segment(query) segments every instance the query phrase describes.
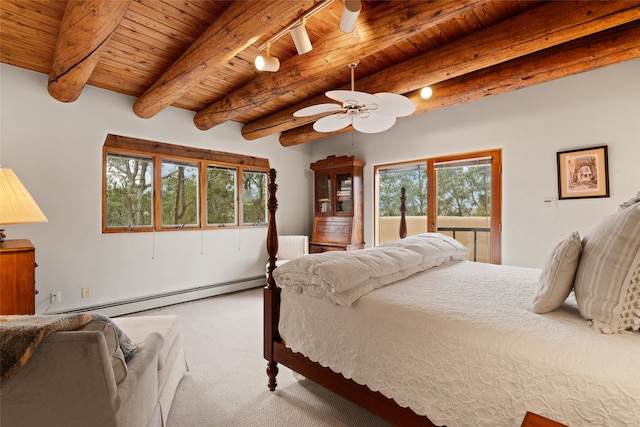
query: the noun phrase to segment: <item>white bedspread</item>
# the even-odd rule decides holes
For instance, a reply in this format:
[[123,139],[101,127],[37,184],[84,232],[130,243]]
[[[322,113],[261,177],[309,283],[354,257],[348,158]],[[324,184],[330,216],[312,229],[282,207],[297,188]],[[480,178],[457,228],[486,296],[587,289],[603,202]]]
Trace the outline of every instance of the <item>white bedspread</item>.
[[573,301],[569,301],[559,310],[543,315],[533,314],[530,309],[540,271],[535,269],[501,266],[462,261],[442,265],[373,291],[361,297],[350,307],[337,305],[326,300],[286,291],[282,292],[280,332],[288,347],[393,399],[438,424],[451,427],[474,426],[518,426],[527,410],[555,419],[572,427],[589,426],[640,426],[640,334],[606,335],[593,332],[581,318]]

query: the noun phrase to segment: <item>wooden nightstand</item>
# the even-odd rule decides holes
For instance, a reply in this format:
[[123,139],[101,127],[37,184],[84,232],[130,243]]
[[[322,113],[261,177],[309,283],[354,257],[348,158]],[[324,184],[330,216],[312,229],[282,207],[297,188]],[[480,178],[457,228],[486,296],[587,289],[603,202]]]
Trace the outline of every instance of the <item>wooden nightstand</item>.
[[568,427],[564,424],[560,423],[539,415],[531,412],[527,412],[520,427]]
[[7,240],[0,244],[0,314],[6,315],[11,314],[35,314],[35,269],[36,265],[35,260],[35,248],[29,240],[24,239],[22,240]]

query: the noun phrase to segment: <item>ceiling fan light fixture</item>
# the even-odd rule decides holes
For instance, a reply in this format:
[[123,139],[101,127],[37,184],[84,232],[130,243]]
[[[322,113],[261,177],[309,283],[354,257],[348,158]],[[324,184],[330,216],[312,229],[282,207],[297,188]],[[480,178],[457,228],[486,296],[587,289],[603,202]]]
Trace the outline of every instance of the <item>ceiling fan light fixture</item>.
[[365,133],[380,133],[390,128],[396,123],[396,118],[412,114],[416,108],[415,104],[408,98],[402,95],[384,92],[375,94],[355,91],[354,69],[357,63],[348,64],[351,71],[351,90],[335,90],[326,92],[325,96],[332,100],[340,102],[340,104],[321,104],[309,106],[296,111],[293,115],[297,117],[311,116],[323,113],[333,112],[333,114],[325,115],[314,122],[313,129],[319,132],[334,132],[350,125],[357,131]]
[[301,23],[291,28],[290,32],[297,51],[299,55],[305,54],[313,49],[312,45],[305,27],[306,21],[304,17]]
[[356,23],[362,7],[361,0],[345,0],[340,22],[339,27],[344,33],[350,33],[354,31]]

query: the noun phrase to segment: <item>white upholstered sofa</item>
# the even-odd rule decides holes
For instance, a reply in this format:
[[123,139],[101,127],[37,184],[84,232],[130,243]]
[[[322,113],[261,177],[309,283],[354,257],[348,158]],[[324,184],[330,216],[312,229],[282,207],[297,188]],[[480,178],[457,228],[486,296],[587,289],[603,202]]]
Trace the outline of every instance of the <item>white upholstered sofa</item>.
[[113,325],[91,323],[80,330],[55,332],[49,335],[39,344],[26,364],[1,387],[0,426],[31,426],[71,427],[78,426],[115,426],[132,427],[161,426],[165,425],[178,383],[188,370],[177,316],[137,316],[111,319],[138,347],[131,358],[125,363]]

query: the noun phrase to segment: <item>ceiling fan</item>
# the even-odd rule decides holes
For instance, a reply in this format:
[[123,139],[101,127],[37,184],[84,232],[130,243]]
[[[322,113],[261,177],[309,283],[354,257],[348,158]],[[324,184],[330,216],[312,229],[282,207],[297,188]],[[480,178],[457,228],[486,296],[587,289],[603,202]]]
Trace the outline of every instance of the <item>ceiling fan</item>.
[[342,104],[328,103],[315,105],[300,109],[293,114],[296,117],[307,117],[332,112],[336,113],[327,115],[314,122],[313,129],[319,132],[331,132],[339,130],[351,125],[356,130],[363,133],[376,133],[385,131],[394,125],[397,117],[402,117],[412,114],[416,108],[415,104],[405,96],[386,92],[371,94],[354,90],[354,70],[358,63],[350,63],[351,73],[351,90],[334,90],[326,92],[325,96]]

